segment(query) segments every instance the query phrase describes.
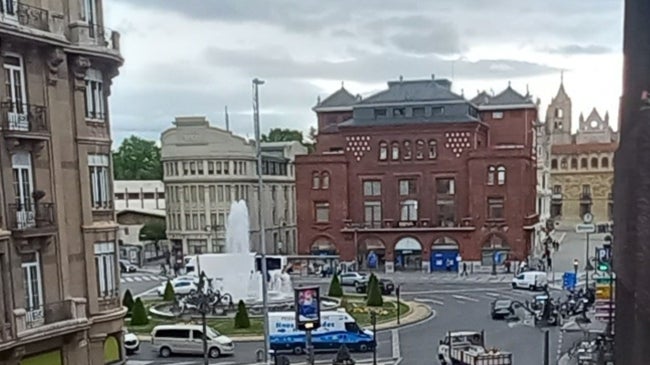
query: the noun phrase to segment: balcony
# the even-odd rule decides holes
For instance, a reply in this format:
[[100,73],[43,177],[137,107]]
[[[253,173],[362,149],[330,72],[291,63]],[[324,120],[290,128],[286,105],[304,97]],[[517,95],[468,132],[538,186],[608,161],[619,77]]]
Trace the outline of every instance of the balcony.
[[65,300],[49,303],[31,308],[19,309],[14,310],[17,334],[20,339],[26,338],[44,338],[56,336],[76,331],[86,326],[88,322],[86,312],[86,298],[73,298]]
[[8,227],[17,238],[25,238],[50,235],[56,232],[55,211],[55,207],[53,203],[46,203],[39,202],[30,204],[9,204],[8,221]]
[[473,230],[472,221],[462,222],[466,224],[462,224],[448,220],[441,222],[431,222],[431,219],[423,218],[418,220],[399,220],[385,219],[382,221],[358,223],[348,220],[344,220],[344,225],[343,232],[368,231],[397,231],[406,230],[429,231],[454,230]]
[[50,31],[49,20],[49,14],[47,10],[29,5],[26,4],[20,1],[12,0],[2,0],[0,3],[0,22],[19,25],[44,31]]
[[120,48],[119,40],[121,35],[117,32],[97,24],[80,23],[70,24],[71,34],[70,32],[71,41],[74,43],[85,46],[105,48],[114,50],[119,52]]
[[580,201],[587,202],[585,201],[589,201],[589,203],[592,199],[591,193],[582,193],[580,196]]
[[562,200],[563,198],[563,194],[561,193],[556,193],[554,192],[551,197],[554,200]]
[[47,139],[49,135],[47,112],[47,108],[43,106],[10,102],[0,102],[0,125],[6,138],[24,138]]

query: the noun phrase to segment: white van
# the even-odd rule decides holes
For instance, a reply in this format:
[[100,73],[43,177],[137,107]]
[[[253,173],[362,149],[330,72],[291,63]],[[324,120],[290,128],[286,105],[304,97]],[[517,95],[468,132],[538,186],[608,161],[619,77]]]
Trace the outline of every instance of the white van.
[[[154,327],[151,333],[151,339],[154,350],[162,357],[168,357],[174,354],[193,354],[198,355],[203,354],[203,344],[202,325],[180,324],[172,325],[161,325]],[[216,358],[222,355],[230,355],[234,354],[234,344],[231,339],[220,334],[214,329],[207,327],[208,349],[208,355],[212,358]]]
[[519,274],[512,279],[512,285],[513,289],[517,289],[517,288],[533,290],[534,291],[539,290],[543,290],[547,289],[548,285],[548,281],[547,276],[545,272],[537,271],[527,271]]

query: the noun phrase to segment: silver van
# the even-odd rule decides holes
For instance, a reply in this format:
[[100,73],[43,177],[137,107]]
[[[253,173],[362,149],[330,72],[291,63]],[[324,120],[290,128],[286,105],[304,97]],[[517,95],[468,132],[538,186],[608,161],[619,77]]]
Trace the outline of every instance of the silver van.
[[[154,327],[151,333],[151,339],[154,350],[162,357],[168,357],[174,354],[193,354],[198,355],[203,354],[203,333],[201,325],[181,324],[173,325],[161,325]],[[208,352],[209,358],[216,358],[222,355],[230,355],[234,354],[234,344],[231,339],[220,334],[214,329],[207,327]]]

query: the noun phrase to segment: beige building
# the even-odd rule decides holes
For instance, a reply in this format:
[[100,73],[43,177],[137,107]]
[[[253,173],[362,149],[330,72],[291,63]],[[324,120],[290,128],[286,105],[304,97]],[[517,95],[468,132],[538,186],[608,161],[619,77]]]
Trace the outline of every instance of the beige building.
[[112,203],[111,135],[107,103],[111,82],[123,60],[120,54],[118,33],[103,28],[102,0],[78,0],[18,1],[0,0],[0,63],[3,69],[0,73],[0,149],[2,220],[0,232],[0,365],[123,364],[122,329],[125,312],[119,297],[115,215]]
[[[178,117],[171,128],[162,133],[162,153],[167,213],[167,237],[172,243],[174,254],[178,257],[189,254],[222,251],[225,244],[225,230],[226,220],[232,201],[245,200],[249,209],[251,237],[251,249],[258,251],[260,247],[260,231],[258,213],[256,158],[254,143],[223,129],[210,126],[208,120],[203,117]],[[306,154],[307,150],[300,142],[273,142],[262,144],[264,185],[263,198],[267,253],[283,254],[296,253],[295,178],[294,159],[296,154]]]
[[115,210],[118,211],[125,209],[165,210],[165,206],[164,185],[162,181],[156,180],[114,180],[114,196]]
[[618,133],[613,131],[609,123],[609,117],[607,113],[602,117],[594,108],[586,118],[580,113],[577,133],[572,133],[571,101],[561,84],[557,95],[548,107],[546,118],[547,131],[551,137],[551,181],[552,191],[551,216],[561,225],[573,225],[580,222],[585,213],[590,212],[594,217],[594,223],[608,223],[612,221],[613,207],[612,189],[613,183],[613,157],[618,145]]

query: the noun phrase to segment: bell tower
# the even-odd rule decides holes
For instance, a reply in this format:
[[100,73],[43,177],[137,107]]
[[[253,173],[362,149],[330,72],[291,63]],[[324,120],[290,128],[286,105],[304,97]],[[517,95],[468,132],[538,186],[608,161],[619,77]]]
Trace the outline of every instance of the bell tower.
[[546,124],[547,132],[551,137],[551,144],[568,144],[572,142],[571,137],[572,117],[572,102],[565,90],[563,82],[563,71],[562,73],[560,86],[556,95],[552,100],[547,109],[546,116]]

